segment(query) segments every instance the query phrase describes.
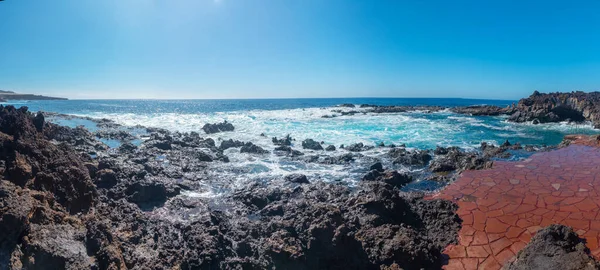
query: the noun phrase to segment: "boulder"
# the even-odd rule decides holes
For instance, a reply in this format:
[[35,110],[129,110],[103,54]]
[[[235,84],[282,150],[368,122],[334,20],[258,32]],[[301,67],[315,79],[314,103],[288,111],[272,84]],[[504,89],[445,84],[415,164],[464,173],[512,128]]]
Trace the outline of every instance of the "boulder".
[[230,123],[226,121],[225,121],[221,123],[215,123],[213,124],[209,123],[205,124],[202,128],[206,134],[211,134],[220,132],[233,131],[235,130],[234,126]]
[[302,146],[304,149],[317,150],[323,150],[323,148],[320,143],[317,142],[311,139],[307,139],[302,142]]
[[240,152],[244,153],[263,154],[269,153],[270,152],[250,142],[247,142],[241,147]]
[[285,181],[293,183],[304,184],[308,184],[309,182],[307,176],[302,174],[291,174],[286,176],[285,177]]

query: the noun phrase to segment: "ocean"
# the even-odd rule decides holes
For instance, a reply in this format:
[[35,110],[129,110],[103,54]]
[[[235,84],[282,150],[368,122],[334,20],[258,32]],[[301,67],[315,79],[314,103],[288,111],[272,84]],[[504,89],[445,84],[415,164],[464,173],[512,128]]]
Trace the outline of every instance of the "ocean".
[[[434,105],[445,106],[490,105],[507,106],[518,101],[504,100],[394,98],[334,98],[330,99],[271,99],[225,100],[79,100],[57,101],[13,101],[5,104],[29,107],[30,111],[45,111],[97,118],[107,118],[125,126],[140,125],[184,132],[196,131],[205,137],[210,137],[217,141],[229,139],[252,142],[268,150],[275,149],[271,138],[289,135],[295,139],[293,147],[302,150],[299,142],[309,138],[338,147],[343,144],[362,143],[367,145],[386,144],[405,144],[407,148],[433,149],[437,146],[456,146],[475,151],[483,141],[499,145],[507,139],[512,143],[539,145],[557,145],[565,134],[573,133],[594,134],[599,133],[589,124],[580,125],[557,123],[536,125],[525,123],[506,122],[506,116],[473,116],[456,114],[446,110],[432,113],[424,112],[388,113],[382,114],[362,113],[331,118],[322,117],[335,114],[336,106],[343,103],[385,105]],[[215,168],[214,173],[235,178],[256,181],[280,176],[290,172],[300,172],[325,181],[357,181],[364,172],[364,164],[359,164],[354,167],[305,163],[286,159],[272,154],[259,158],[242,153],[237,149],[228,149],[226,153],[232,162]],[[225,120],[235,125],[235,131],[205,135],[201,128],[204,124],[220,122]],[[84,125],[92,131],[96,130],[94,122],[77,119],[63,119],[58,118],[50,120],[68,126]],[[361,153],[367,156],[380,157],[388,150],[382,147]],[[116,147],[120,142],[106,141],[108,145]],[[410,170],[410,168],[395,168],[401,170]],[[394,166],[388,161],[387,166]]]

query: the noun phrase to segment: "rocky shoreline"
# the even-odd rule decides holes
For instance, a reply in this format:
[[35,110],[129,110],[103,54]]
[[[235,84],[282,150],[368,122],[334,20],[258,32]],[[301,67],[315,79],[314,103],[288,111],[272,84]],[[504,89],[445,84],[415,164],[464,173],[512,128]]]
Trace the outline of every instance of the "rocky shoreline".
[[[211,178],[211,164],[231,162],[224,150],[232,148],[259,157],[270,152],[250,142],[227,140],[219,142],[194,132],[182,133],[143,127],[146,138],[138,145],[131,142],[138,137],[108,120],[88,119],[97,123],[100,129],[93,133],[81,127],[71,128],[50,123],[45,118],[53,114],[31,114],[24,108],[0,107],[0,136],[3,154],[0,158],[0,269],[48,269],[48,264],[60,269],[394,269],[439,269],[444,263],[443,248],[456,241],[461,222],[456,213],[456,205],[448,201],[423,199],[423,194],[400,190],[416,178],[445,182],[452,181],[460,171],[489,168],[495,159],[509,157],[514,150],[535,151],[540,149],[507,142],[499,146],[482,144],[479,151],[470,152],[454,147],[425,150],[414,150],[401,146],[351,144],[337,147],[310,140],[297,142],[291,137],[273,138],[274,154],[307,163],[342,164],[357,162],[364,165],[363,177],[356,186],[318,181],[297,174],[283,175],[276,181],[247,183],[240,186],[226,186],[226,179]],[[375,147],[386,149],[385,159],[395,164],[423,169],[416,173],[403,173],[387,167],[388,163],[360,154]],[[194,194],[208,185],[220,187],[229,191],[218,197],[199,197]],[[494,115],[506,109],[480,107],[461,110],[465,113]],[[206,134],[235,130],[229,122],[205,126]],[[397,112],[401,108],[365,106],[378,113]],[[123,142],[118,148],[110,148],[99,139],[113,139]],[[291,145],[303,145],[301,149]]]

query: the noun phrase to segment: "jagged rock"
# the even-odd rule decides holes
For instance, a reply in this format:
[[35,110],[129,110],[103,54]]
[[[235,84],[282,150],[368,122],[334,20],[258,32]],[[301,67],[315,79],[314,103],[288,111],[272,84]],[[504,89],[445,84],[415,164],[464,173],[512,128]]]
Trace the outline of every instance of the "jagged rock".
[[219,147],[220,150],[225,150],[231,148],[235,148],[244,146],[244,142],[239,141],[231,139],[223,141],[222,141],[220,146]]
[[562,225],[553,224],[543,229],[539,230],[527,245],[515,257],[514,261],[511,261],[502,268],[507,270],[530,269],[563,269],[567,270],[586,269],[600,269],[600,264],[590,254],[589,250],[575,232],[569,227]]
[[372,146],[366,146],[362,143],[355,143],[357,144],[352,144],[343,148],[345,149],[352,152],[359,152],[369,150],[373,148]]
[[389,170],[385,171],[373,169],[365,175],[362,179],[364,181],[378,181],[383,182],[392,186],[400,188],[412,181],[412,178],[406,174],[401,174],[394,170]]
[[383,166],[381,162],[378,162],[370,166],[369,170],[383,171]]
[[394,159],[393,164],[400,164],[414,166],[425,166],[430,160],[431,162],[432,156],[425,150],[419,150],[409,151],[404,148],[392,148],[387,154]]
[[118,181],[116,173],[113,170],[109,169],[103,169],[96,172],[96,180],[95,182],[98,188],[110,188],[116,185]]
[[137,148],[138,147],[131,143],[126,142],[128,143],[123,143],[123,144],[118,147],[120,148],[118,148],[120,152],[130,153],[135,151]]
[[566,121],[580,122],[587,120],[592,122],[596,128],[600,128],[600,96],[600,92],[595,92],[585,93],[580,91],[568,93],[556,93],[542,94],[536,91],[531,96],[520,100],[516,107],[516,111],[509,117],[508,121],[521,122],[528,122],[533,121],[539,123]]
[[285,176],[285,181],[293,183],[304,184],[308,184],[309,182],[306,176],[307,175],[299,174],[292,174]]
[[240,152],[245,153],[264,154],[268,153],[270,152],[250,142],[247,142],[241,147]]
[[446,154],[438,156],[430,162],[429,167],[431,171],[436,173],[443,172],[471,170],[476,170],[488,168],[492,166],[493,162],[486,156],[481,156],[476,153],[470,153],[462,151],[456,147],[451,147],[444,150],[440,150],[439,152],[446,152]]
[[230,131],[234,131],[234,126],[226,121],[225,121],[221,123],[210,124],[210,123],[205,124],[202,128],[205,132],[207,134],[211,134],[221,132]]
[[277,137],[273,137],[272,140],[272,141],[275,145],[286,146],[290,146],[292,143],[292,139],[289,134],[285,137],[281,139],[277,139]]
[[[290,146],[285,146],[281,145],[283,146],[279,146],[274,149],[274,152],[279,155],[287,155],[293,157],[301,156],[305,154],[297,150],[292,149]],[[280,153],[282,154],[279,154]]]
[[197,151],[196,153],[196,157],[197,157],[199,161],[207,162],[211,162],[213,161],[213,157],[210,155],[202,151]]
[[466,114],[476,116],[488,116],[509,115],[514,112],[514,109],[510,107],[504,107],[504,108],[496,106],[488,105],[476,105],[474,106],[458,107],[454,107],[450,109],[453,113]]
[[149,207],[159,206],[163,204],[169,198],[175,196],[179,194],[180,190],[179,188],[170,187],[159,181],[143,180],[139,180],[128,185],[125,191],[125,195],[127,195],[127,200],[137,204],[144,208]]
[[327,151],[335,151],[336,149],[337,148],[333,145],[329,145],[324,149]]
[[323,147],[317,142],[311,139],[307,139],[302,142],[302,146],[304,149],[319,150],[323,150]]

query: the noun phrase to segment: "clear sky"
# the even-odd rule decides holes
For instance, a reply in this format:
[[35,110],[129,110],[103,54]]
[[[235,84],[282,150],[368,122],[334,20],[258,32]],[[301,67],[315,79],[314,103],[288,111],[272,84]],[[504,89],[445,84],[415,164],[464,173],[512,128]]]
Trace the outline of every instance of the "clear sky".
[[6,0],[0,3],[0,89],[77,98],[241,98],[294,97],[453,97],[518,99],[538,89],[542,92],[579,90],[590,91],[600,90],[600,0],[553,1],[474,0],[406,1],[329,0]]

